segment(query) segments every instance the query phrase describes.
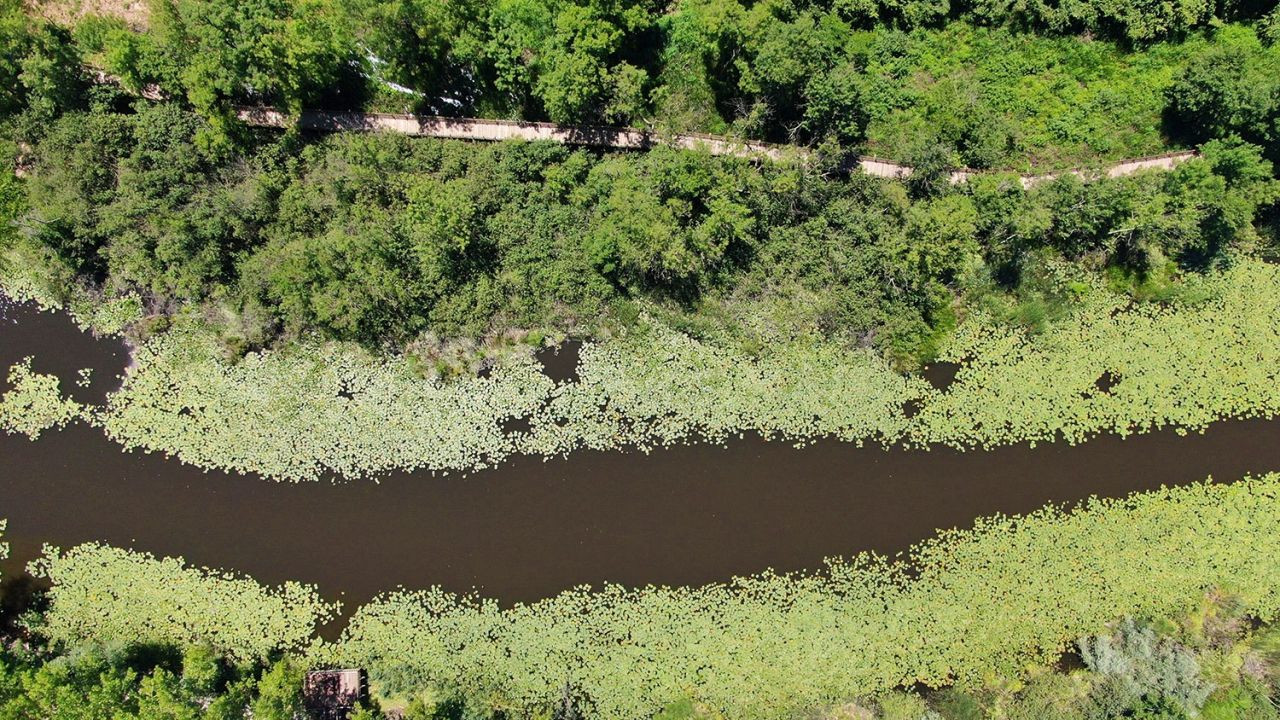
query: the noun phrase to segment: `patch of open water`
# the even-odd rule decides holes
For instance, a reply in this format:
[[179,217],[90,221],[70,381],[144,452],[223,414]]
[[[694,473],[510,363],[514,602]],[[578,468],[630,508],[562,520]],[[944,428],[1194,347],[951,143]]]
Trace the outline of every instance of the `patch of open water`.
[[[979,515],[1028,512],[1049,503],[1074,502],[1092,495],[1115,496],[1213,477],[1224,480],[1280,468],[1280,421],[1249,420],[1217,422],[1203,434],[1153,433],[1124,439],[1106,435],[1075,447],[1064,444],[1016,445],[985,451],[880,449],[824,440],[800,449],[750,436],[721,446],[696,444],[643,453],[580,451],[559,459],[515,458],[499,468],[459,478],[399,473],[377,482],[280,484],[255,477],[200,470],[156,454],[124,453],[97,430],[80,424],[31,440],[0,434],[0,516],[10,519],[6,538],[15,550],[3,572],[18,570],[46,542],[65,547],[90,540],[184,558],[194,564],[238,570],[268,583],[295,580],[317,584],[325,596],[341,598],[348,609],[395,586],[475,590],[504,602],[533,601],[583,583],[697,585],[772,568],[783,571],[819,568],[824,557],[872,550],[892,554],[944,528],[969,526]],[[122,344],[81,334],[63,316],[10,305],[0,323],[0,369],[31,354],[39,371],[56,373],[81,400],[100,400],[114,385],[127,358]],[[75,386],[76,370],[93,367],[89,388]]]

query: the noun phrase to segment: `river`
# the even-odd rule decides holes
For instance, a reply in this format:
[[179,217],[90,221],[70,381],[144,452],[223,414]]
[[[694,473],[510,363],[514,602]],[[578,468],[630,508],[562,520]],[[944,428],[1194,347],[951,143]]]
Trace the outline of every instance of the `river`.
[[[1203,435],[1160,432],[1123,439],[1108,435],[1074,447],[1063,444],[1017,445],[986,451],[879,449],[825,440],[801,449],[752,437],[720,446],[700,444],[642,453],[581,451],[561,459],[516,458],[495,469],[464,477],[398,473],[379,481],[291,484],[219,472],[206,472],[157,455],[123,452],[96,430],[82,425],[47,433],[37,441],[0,434],[0,517],[7,517],[13,554],[3,571],[13,573],[46,542],[63,547],[94,540],[246,573],[264,582],[304,581],[351,607],[395,586],[474,590],[505,602],[532,601],[579,584],[700,584],[770,569],[786,571],[818,568],[824,557],[874,550],[892,554],[944,528],[969,526],[978,515],[1027,512],[1048,503],[1073,502],[1092,495],[1117,496],[1161,486],[1280,469],[1280,421],[1217,422]],[[99,402],[115,385],[128,356],[119,341],[91,339],[62,316],[11,303],[0,311],[0,369],[31,354],[37,371],[55,373],[78,400]],[[75,385],[77,369],[94,367],[89,388]]]

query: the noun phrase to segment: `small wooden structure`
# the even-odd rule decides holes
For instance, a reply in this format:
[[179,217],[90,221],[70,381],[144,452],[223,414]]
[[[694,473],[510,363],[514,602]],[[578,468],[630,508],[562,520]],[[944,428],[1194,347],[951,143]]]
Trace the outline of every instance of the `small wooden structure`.
[[303,702],[307,715],[312,720],[346,720],[356,706],[367,699],[367,673],[361,669],[333,669],[307,672],[303,684]]

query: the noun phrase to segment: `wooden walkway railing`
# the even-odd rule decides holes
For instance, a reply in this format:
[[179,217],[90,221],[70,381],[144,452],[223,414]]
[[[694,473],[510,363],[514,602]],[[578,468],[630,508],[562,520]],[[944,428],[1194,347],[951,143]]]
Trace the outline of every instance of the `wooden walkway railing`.
[[[417,136],[485,141],[500,141],[510,139],[557,141],[565,144],[640,150],[665,145],[688,149],[701,148],[714,155],[778,159],[807,156],[809,150],[796,146],[738,140],[722,136],[688,133],[667,135],[634,128],[578,125],[559,125],[550,123],[357,112],[305,111],[294,117],[272,107],[239,107],[236,112],[240,120],[252,126],[285,128],[290,127],[319,131],[381,131]],[[1024,187],[1065,175],[1118,177],[1151,168],[1168,169],[1199,154],[1194,151],[1182,151],[1155,156],[1128,159],[1094,170],[1079,168],[1044,174],[1026,174],[1019,176]],[[912,166],[870,156],[860,156],[853,163],[856,169],[870,175],[887,178],[905,178],[913,174]],[[962,183],[985,171],[964,168],[952,171],[949,178],[952,184]]]

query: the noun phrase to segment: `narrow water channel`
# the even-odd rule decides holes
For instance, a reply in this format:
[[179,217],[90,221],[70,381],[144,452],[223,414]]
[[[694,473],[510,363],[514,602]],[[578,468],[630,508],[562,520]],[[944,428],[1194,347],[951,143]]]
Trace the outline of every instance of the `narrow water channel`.
[[[1204,435],[1163,432],[1130,438],[1102,437],[1081,445],[1014,446],[983,452],[881,450],[828,441],[802,449],[751,438],[720,446],[681,446],[648,454],[583,451],[564,459],[517,458],[496,469],[461,478],[399,473],[379,482],[287,484],[197,469],[157,455],[122,452],[96,430],[78,425],[31,440],[0,434],[0,516],[9,518],[10,572],[37,553],[42,542],[63,546],[95,540],[247,573],[266,582],[294,580],[317,584],[326,597],[341,597],[349,608],[386,589],[438,585],[454,591],[475,590],[506,602],[535,600],[579,584],[699,584],[772,568],[782,571],[816,568],[825,557],[873,550],[893,554],[945,527],[967,526],[981,514],[1027,512],[1050,502],[1071,502],[1093,495],[1116,496],[1212,476],[1224,480],[1280,468],[1280,421],[1217,422]],[[37,370],[58,373],[67,389],[86,401],[103,397],[127,359],[119,342],[92,340],[61,316],[10,305],[0,326],[0,368],[31,354]],[[75,386],[76,370],[94,367],[89,388]]]

